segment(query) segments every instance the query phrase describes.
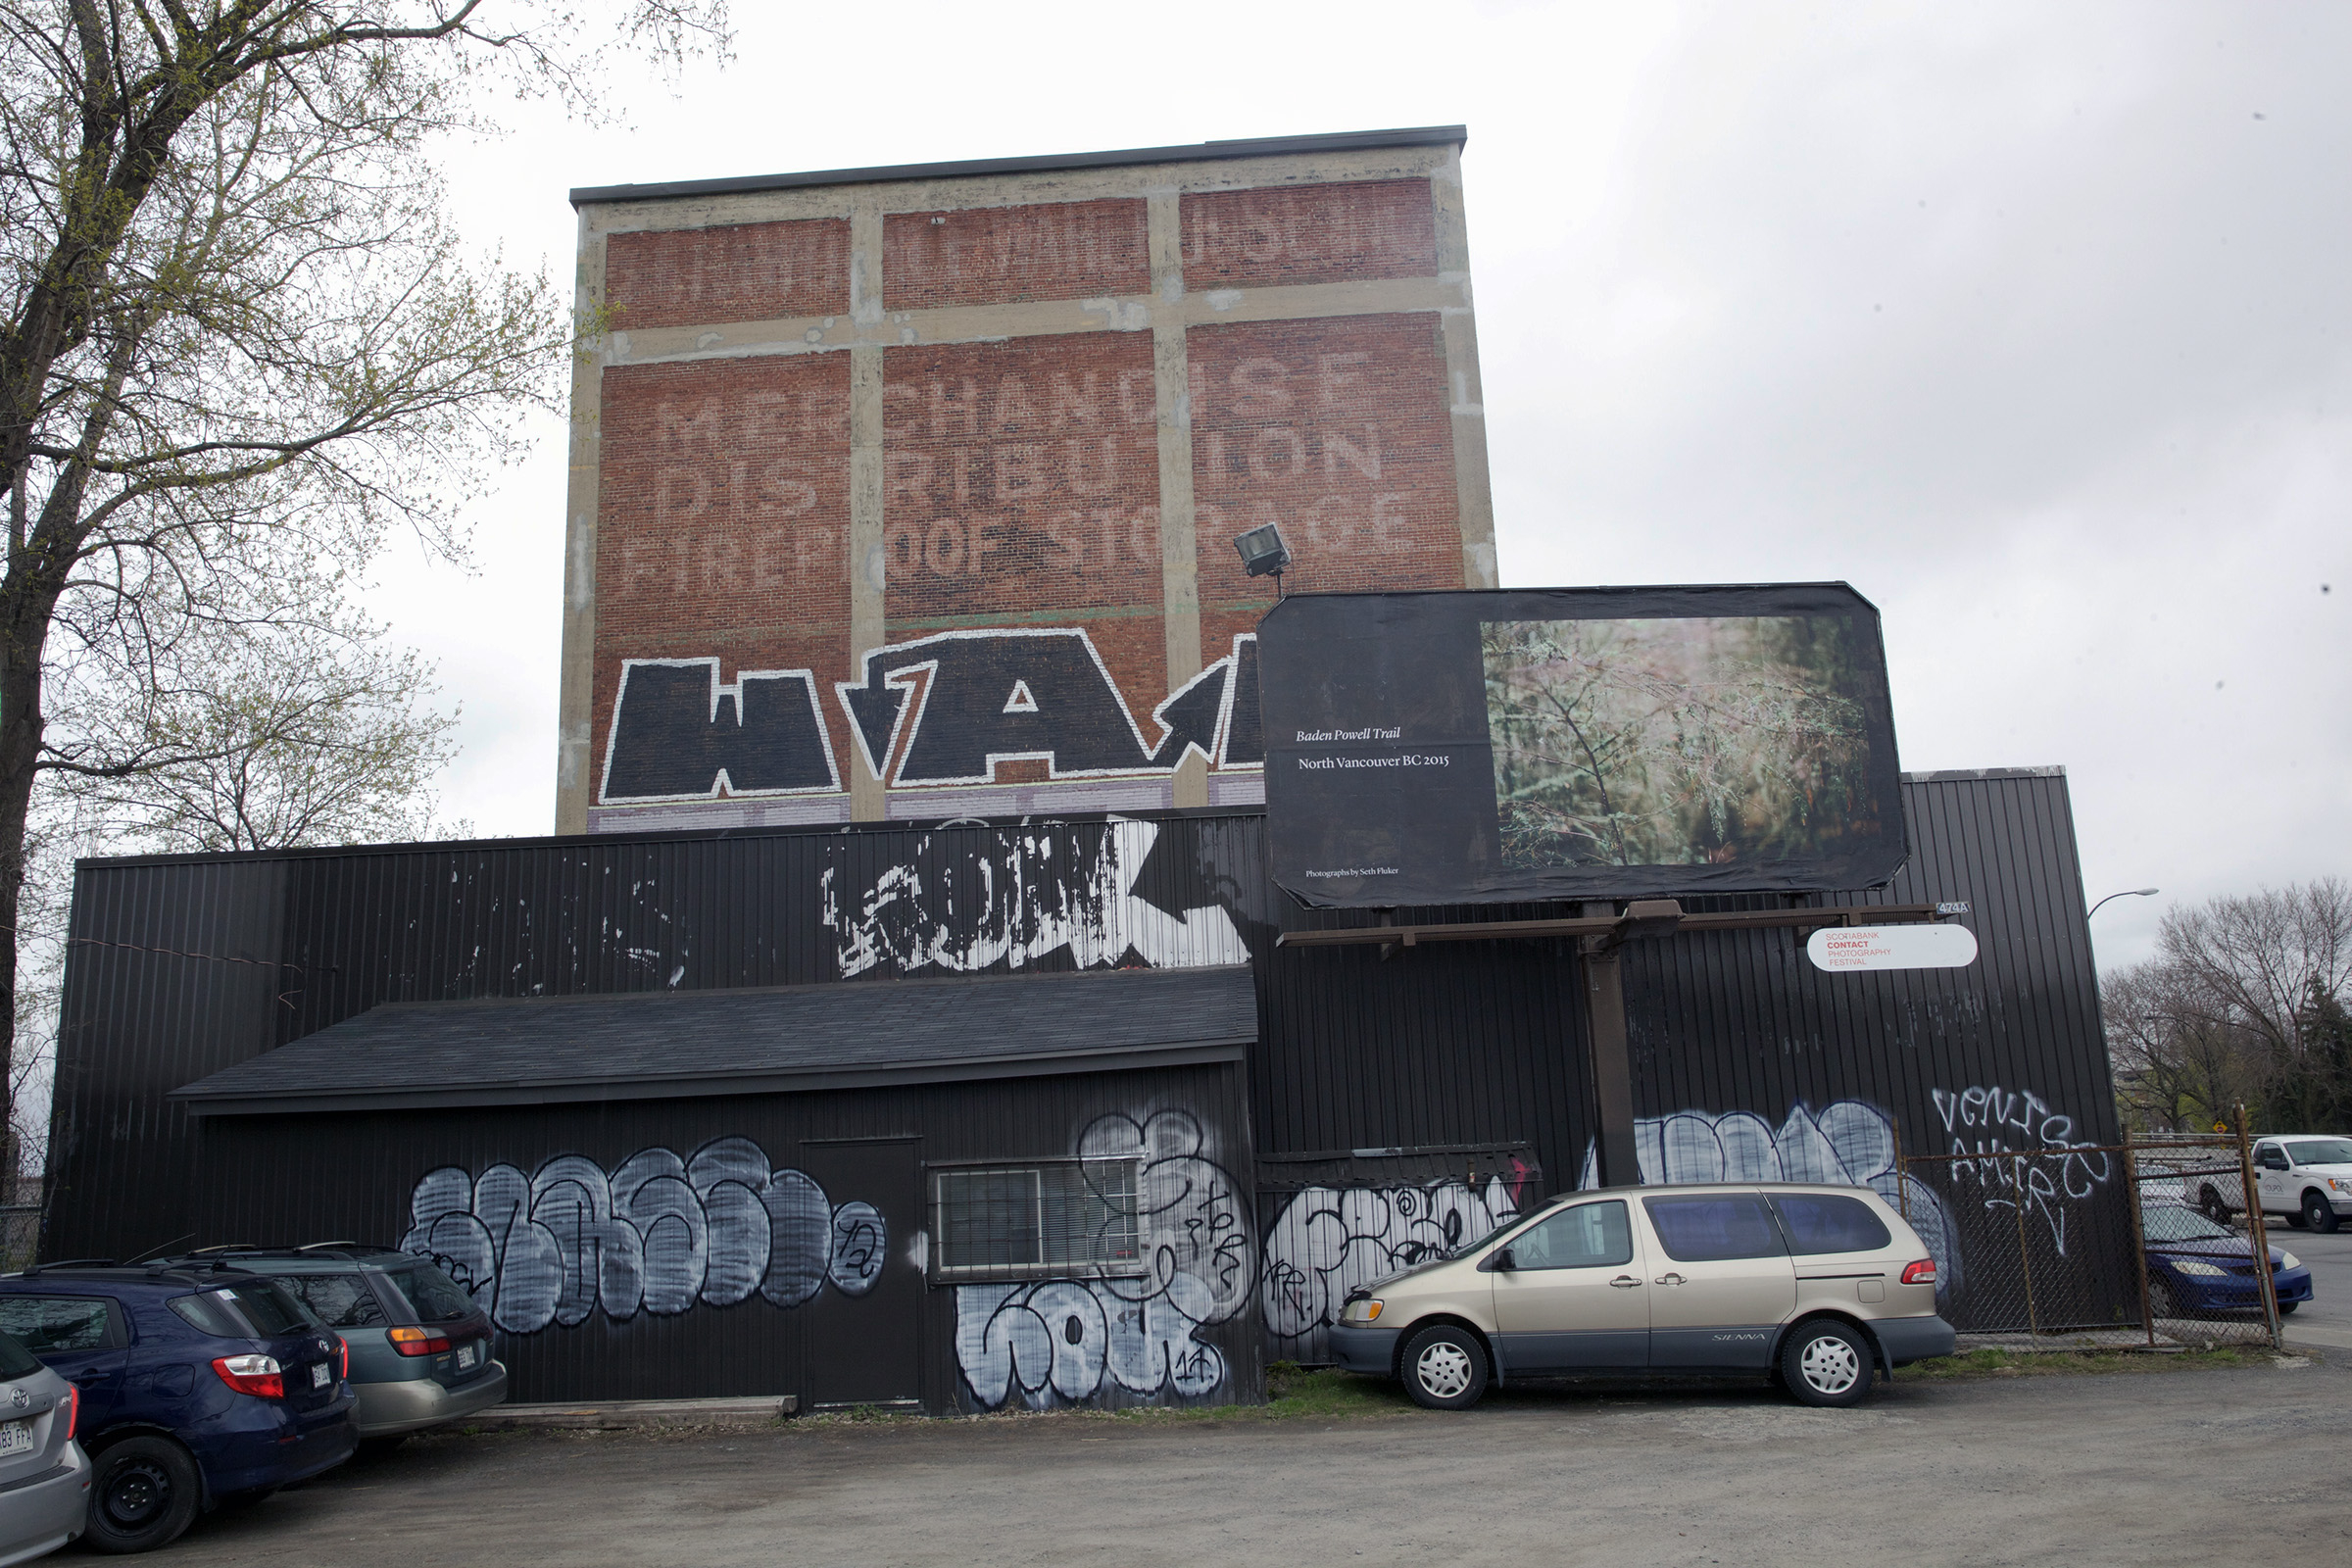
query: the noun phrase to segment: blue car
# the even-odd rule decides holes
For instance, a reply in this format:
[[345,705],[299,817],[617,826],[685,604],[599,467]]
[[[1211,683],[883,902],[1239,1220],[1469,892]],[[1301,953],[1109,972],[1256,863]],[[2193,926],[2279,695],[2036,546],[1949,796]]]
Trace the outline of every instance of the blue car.
[[91,1494],[84,1544],[114,1553],[154,1549],[177,1538],[203,1509],[261,1495],[341,1464],[357,1447],[345,1346],[337,1336],[313,1324],[298,1301],[273,1281],[240,1270],[64,1263],[0,1278],[0,1327],[79,1391],[77,1437],[91,1459]]
[[[2155,1318],[2208,1317],[2261,1311],[2262,1303],[2251,1240],[2182,1205],[2150,1204],[2142,1212],[2150,1308]],[[2313,1296],[2310,1271],[2291,1253],[2273,1247],[2268,1253],[2280,1312],[2289,1314]]]

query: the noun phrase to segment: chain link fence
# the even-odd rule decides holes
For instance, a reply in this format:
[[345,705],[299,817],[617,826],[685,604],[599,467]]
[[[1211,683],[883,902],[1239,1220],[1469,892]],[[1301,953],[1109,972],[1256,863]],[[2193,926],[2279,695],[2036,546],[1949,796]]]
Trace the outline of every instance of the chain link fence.
[[[2265,1237],[2245,1145],[2236,1137],[2199,1137],[2109,1146],[2067,1144],[2029,1150],[1990,1149],[1902,1157],[1901,1207],[1938,1259],[1938,1308],[1962,1336],[1963,1346],[2021,1342],[2052,1347],[2144,1348],[2236,1345],[2278,1347],[2279,1318]],[[2246,1216],[2242,1230],[2229,1223],[2230,1210]]]

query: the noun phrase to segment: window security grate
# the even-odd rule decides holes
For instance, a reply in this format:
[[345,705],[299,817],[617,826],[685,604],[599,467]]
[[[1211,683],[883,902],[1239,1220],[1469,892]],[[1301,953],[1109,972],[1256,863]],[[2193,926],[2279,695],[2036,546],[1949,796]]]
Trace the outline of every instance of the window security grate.
[[1140,1158],[1074,1159],[932,1168],[932,1274],[935,1279],[966,1281],[1134,1275],[1144,1272],[1139,1213]]

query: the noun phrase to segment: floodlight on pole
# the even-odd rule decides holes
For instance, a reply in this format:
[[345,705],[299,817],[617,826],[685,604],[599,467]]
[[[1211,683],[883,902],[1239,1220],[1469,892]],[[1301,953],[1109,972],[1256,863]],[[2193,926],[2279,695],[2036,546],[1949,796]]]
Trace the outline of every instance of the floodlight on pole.
[[2120,897],[2150,897],[2158,894],[2160,889],[2153,887],[2134,890],[2126,890],[2106,896],[2092,906],[2085,915],[2086,921],[2106,903]]
[[1292,563],[1292,557],[1276,525],[1269,523],[1244,532],[1233,540],[1249,576],[1274,575],[1279,600],[1283,595],[1282,574]]

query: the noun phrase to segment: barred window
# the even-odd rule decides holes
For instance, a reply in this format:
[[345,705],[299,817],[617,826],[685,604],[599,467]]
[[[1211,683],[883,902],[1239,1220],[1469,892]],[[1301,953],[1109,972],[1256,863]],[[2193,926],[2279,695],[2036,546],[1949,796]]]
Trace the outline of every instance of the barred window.
[[1132,1275],[1144,1271],[1139,1211],[1140,1158],[1047,1160],[932,1168],[932,1274],[935,1279],[963,1281]]

